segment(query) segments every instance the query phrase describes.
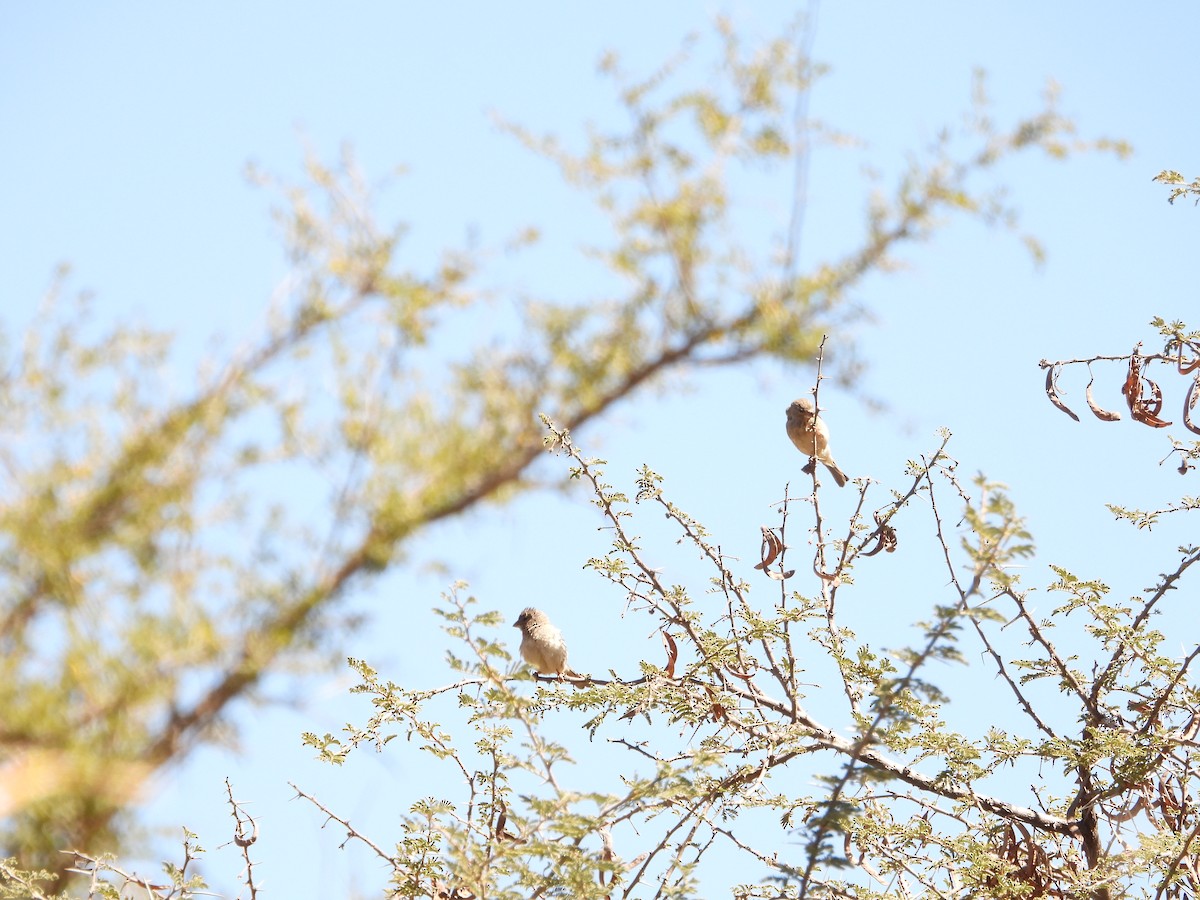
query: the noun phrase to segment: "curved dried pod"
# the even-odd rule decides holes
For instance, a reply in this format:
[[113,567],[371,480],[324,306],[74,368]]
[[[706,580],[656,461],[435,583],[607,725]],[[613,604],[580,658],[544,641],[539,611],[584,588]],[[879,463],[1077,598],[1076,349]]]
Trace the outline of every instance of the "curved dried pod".
[[1121,415],[1116,412],[1103,409],[1095,401],[1092,390],[1094,378],[1089,365],[1089,381],[1086,388],[1085,395],[1087,404],[1094,415],[1099,419],[1103,421],[1112,422],[1121,420]]
[[1185,398],[1183,413],[1183,423],[1188,430],[1196,434],[1200,434],[1200,427],[1196,426],[1192,419],[1191,413],[1197,402],[1200,398],[1200,376],[1198,376],[1192,381]]
[[1138,391],[1136,402],[1132,404],[1131,414],[1133,419],[1149,426],[1159,428],[1167,427],[1173,424],[1158,417],[1163,405],[1163,394],[1158,384],[1150,379],[1142,377],[1139,382],[1144,382],[1147,390]]
[[766,571],[768,566],[777,558],[784,548],[782,541],[773,529],[764,526],[760,526],[762,537],[762,544],[760,552],[761,562],[755,565],[754,568]]
[[1059,365],[1055,364],[1048,367],[1045,384],[1045,390],[1048,398],[1055,407],[1068,415],[1074,420],[1080,422],[1079,416],[1066,406],[1059,396],[1056,383]]
[[1163,405],[1163,393],[1160,386],[1154,381],[1148,378],[1143,378],[1144,382],[1147,387],[1149,395],[1149,399],[1146,398],[1146,391],[1143,392],[1141,403],[1144,409],[1151,415],[1157,417],[1161,413]]
[[836,570],[832,573],[825,573],[819,569],[815,559],[812,568],[814,574],[823,581],[829,583],[834,586],[840,586],[841,582],[841,574]]
[[[1168,357],[1172,347],[1178,343],[1178,357],[1177,361],[1179,374],[1188,374],[1198,368],[1200,368],[1200,351],[1190,342],[1180,339],[1174,339],[1168,343],[1165,352]],[[1184,353],[1185,347],[1197,355],[1195,358],[1189,361],[1185,360]]]
[[1133,800],[1122,809],[1106,809],[1106,816],[1115,822],[1123,823],[1131,820],[1135,818],[1148,807],[1144,796],[1140,794],[1135,794]]
[[664,669],[665,674],[668,679],[674,679],[675,666],[678,658],[678,649],[677,644],[673,637],[669,632],[660,629],[660,636],[667,654],[667,660]]
[[1131,353],[1128,372],[1121,391],[1126,400],[1132,414],[1136,417],[1136,412],[1140,400],[1141,384],[1141,358],[1139,352],[1142,343],[1138,342]]
[[890,553],[895,552],[898,545],[898,537],[894,528],[887,524],[881,513],[877,512],[873,515],[877,525],[876,531],[867,540],[877,539],[877,545],[869,551],[865,551],[863,555],[867,557],[873,556],[884,550]]

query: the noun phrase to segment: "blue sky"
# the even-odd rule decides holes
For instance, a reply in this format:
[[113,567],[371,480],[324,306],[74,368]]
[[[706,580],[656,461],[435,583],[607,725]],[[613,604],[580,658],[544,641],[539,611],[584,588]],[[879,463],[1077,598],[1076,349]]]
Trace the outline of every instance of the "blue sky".
[[[784,3],[470,5],[267,2],[256,4],[5,4],[0,11],[0,268],[5,274],[0,321],[11,336],[28,321],[60,261],[73,266],[72,288],[95,291],[99,316],[144,322],[181,333],[176,379],[182,387],[214,336],[250,337],[286,268],[266,192],[247,183],[246,165],[292,178],[309,148],[328,161],[347,143],[372,178],[407,170],[380,199],[381,218],[409,223],[405,252],[416,265],[473,234],[494,246],[530,223],[547,236],[525,264],[502,260],[484,278],[495,289],[586,297],[588,270],[574,248],[605,239],[602,219],[542,161],[496,127],[496,115],[577,143],[587,122],[619,123],[612,86],[595,71],[601,53],[615,48],[630,72],[647,72],[723,11],[746,37],[773,34],[796,10]],[[1200,174],[1199,64],[1186,41],[1199,16],[1191,5],[1018,4],[823,4],[813,54],[832,69],[812,95],[810,115],[861,139],[861,148],[814,153],[803,258],[808,265],[844,250],[862,226],[868,164],[887,176],[967,109],[973,69],[984,68],[999,123],[1036,111],[1049,78],[1083,137],[1126,138],[1136,151],[1126,162],[1101,154],[1059,163],[1031,155],[1010,162],[997,175],[1048,257],[1038,269],[1012,234],[961,220],[905,254],[906,271],[868,280],[855,298],[872,314],[854,334],[867,369],[856,391],[822,390],[842,468],[898,486],[906,459],[934,448],[940,425],[955,433],[950,449],[963,468],[1006,482],[1040,546],[1024,580],[1044,586],[1050,562],[1105,580],[1123,597],[1174,564],[1171,523],[1149,535],[1110,521],[1104,502],[1154,507],[1197,489],[1165,464],[1165,435],[1130,423],[1072,422],[1045,402],[1038,359],[1126,353],[1137,339],[1154,345],[1150,316],[1196,320],[1195,252],[1200,210],[1168,203],[1152,176],[1165,167]],[[568,637],[577,668],[631,671],[661,651],[619,617],[625,599],[579,567],[605,545],[586,497],[570,492],[531,495],[436,527],[411,545],[408,565],[376,583],[357,601],[376,626],[347,637],[346,648],[398,682],[420,688],[446,681],[436,619],[427,611],[453,578],[468,580],[483,606],[514,614],[531,601],[549,609]],[[244,729],[239,752],[209,749],[160,779],[146,804],[146,824],[169,829],[187,823],[214,849],[229,833],[220,780],[228,774],[262,820],[262,872],[277,897],[376,891],[377,873],[289,795],[292,779],[386,843],[394,837],[395,812],[429,791],[409,758],[365,755],[335,773],[298,745],[300,730],[331,731],[366,714],[339,672],[273,687],[291,706],[238,714]],[[757,552],[759,526],[801,463],[783,435],[783,408],[811,384],[811,373],[761,365],[695,374],[686,393],[641,397],[577,438],[626,487],[642,462],[665,474],[671,496],[746,560]],[[946,597],[916,552],[929,534],[901,535],[915,556],[856,588],[872,613],[854,624],[882,639]],[[1097,369],[1099,391],[1116,408],[1120,372]],[[237,862],[214,853],[208,869],[225,891]],[[849,494],[828,498],[827,514],[851,511]],[[1081,409],[1083,384],[1064,379],[1069,401]],[[1183,396],[1169,392],[1171,419]]]

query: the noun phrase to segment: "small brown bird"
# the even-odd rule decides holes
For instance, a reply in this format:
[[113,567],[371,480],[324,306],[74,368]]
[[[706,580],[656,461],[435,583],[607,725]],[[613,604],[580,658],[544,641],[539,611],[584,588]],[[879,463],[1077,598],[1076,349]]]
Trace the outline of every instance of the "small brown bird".
[[522,638],[520,650],[523,659],[540,674],[579,679],[585,677],[567,667],[567,648],[560,632],[550,621],[547,615],[539,609],[530,607],[522,611],[513,626],[521,630]]
[[[809,458],[818,460],[825,465],[839,487],[845,486],[847,477],[834,460],[829,449],[829,432],[825,422],[818,417],[812,398],[804,397],[793,401],[788,407],[786,428],[788,436],[799,451]],[[811,467],[805,470],[811,472]]]

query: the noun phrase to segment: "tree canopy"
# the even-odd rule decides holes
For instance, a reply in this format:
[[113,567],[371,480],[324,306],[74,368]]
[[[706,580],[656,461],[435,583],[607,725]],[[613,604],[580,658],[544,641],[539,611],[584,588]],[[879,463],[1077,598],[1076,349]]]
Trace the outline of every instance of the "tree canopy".
[[[827,335],[854,319],[853,290],[868,276],[889,271],[905,246],[934,238],[955,215],[1007,227],[1016,221],[996,171],[1014,156],[1035,152],[1059,159],[1081,150],[1125,151],[1121,143],[1080,140],[1048,95],[1045,107],[1002,128],[989,116],[981,84],[967,122],[909,159],[901,177],[870,204],[857,240],[832,259],[800,266],[807,155],[815,144],[841,137],[807,119],[805,99],[822,70],[806,55],[802,28],[753,48],[720,23],[722,54],[704,85],[681,83],[673,64],[640,78],[605,60],[630,123],[625,130],[591,134],[581,149],[515,125],[509,128],[609,217],[612,239],[591,251],[624,289],[587,298],[503,299],[502,327],[490,330],[495,303],[478,285],[487,254],[459,247],[417,268],[403,258],[404,225],[378,221],[375,190],[350,155],[333,165],[309,158],[304,184],[264,179],[279,195],[278,215],[293,271],[275,298],[262,334],[207,361],[181,393],[170,389],[173,336],[130,325],[93,324],[94,299],[71,299],[65,273],[29,331],[4,342],[0,604],[0,735],[8,891],[57,890],[30,869],[61,876],[89,865],[62,854],[127,850],[136,824],[128,811],[137,784],[205,744],[232,740],[231,708],[254,697],[267,674],[311,665],[339,649],[346,597],[403,560],[407,543],[429,525],[533,488],[546,437],[569,454],[614,529],[623,527],[623,500],[567,437],[675,373],[766,358],[807,369]],[[459,597],[444,607],[452,633],[466,641],[462,702],[494,767],[462,809],[438,803],[413,809],[396,867],[396,889],[415,894],[445,880],[479,893],[501,875],[522,891],[552,862],[557,886],[584,897],[657,876],[677,894],[694,892],[697,859],[682,848],[715,838],[728,803],[751,802],[806,830],[806,865],[777,872],[788,885],[831,884],[825,870],[854,861],[840,841],[866,827],[899,827],[881,784],[895,780],[958,805],[976,802],[975,783],[1029,752],[1026,743],[992,736],[985,749],[943,733],[936,686],[920,675],[928,659],[953,657],[960,628],[986,635],[988,585],[1021,609],[1004,564],[1027,551],[1020,520],[997,487],[981,480],[967,509],[976,542],[967,550],[971,574],[932,615],[927,644],[896,660],[856,643],[832,616],[839,589],[915,497],[968,494],[935,448],[873,521],[856,516],[837,540],[817,516],[816,587],[804,593],[781,578],[768,608],[750,602],[745,573],[731,568],[695,522],[671,505],[649,469],[636,489],[639,501],[660,506],[702,553],[728,606],[721,623],[697,616],[686,596],[647,567],[630,537],[591,565],[626,589],[663,631],[666,661],[634,678],[527,696],[506,668],[510,652],[480,631],[500,622]],[[710,734],[675,761],[644,753],[657,774],[619,794],[557,792],[519,810],[506,785],[509,767],[548,778],[565,749],[539,740],[537,719],[556,703],[589,710],[593,733],[620,720],[660,716]],[[1086,883],[1126,873],[1129,861],[1096,863],[1079,822],[1098,813],[1087,793],[1078,809],[1018,807],[996,798],[975,811],[1013,830],[983,838],[960,810],[961,830],[939,846],[945,858],[971,858],[978,886],[1019,891],[1030,883],[1010,857],[1034,852],[1029,829],[1053,835],[1053,877]],[[1141,753],[1161,765],[1184,765],[1157,736],[1186,685],[1163,656],[1143,673],[1163,698],[1138,740],[1095,730],[1113,724],[1104,691],[1141,656],[1112,651],[1110,681],[1097,687],[1053,655],[1047,642],[1036,674],[1061,680],[1095,717],[1084,739],[1089,760]],[[855,738],[808,716],[794,646],[812,635],[837,669]],[[381,717],[350,736],[353,744],[396,719],[439,748],[444,736],[422,713],[425,697],[388,684],[360,660],[361,690],[376,696]],[[820,750],[846,762],[822,798],[754,798],[774,769]],[[794,200],[767,243],[739,238],[738,223],[754,203],[738,191],[746,174],[764,172]],[[678,821],[633,872],[610,828],[671,809]],[[1143,626],[1094,611],[1101,588],[1063,575],[1063,589],[1108,629]],[[943,772],[922,772],[887,755],[948,758]],[[856,370],[845,343],[826,365],[850,383]],[[908,851],[888,850],[883,869],[897,873],[913,862]],[[532,757],[506,749],[514,727],[534,744]],[[347,739],[309,738],[333,760]],[[1086,752],[1065,743],[1055,760]]]

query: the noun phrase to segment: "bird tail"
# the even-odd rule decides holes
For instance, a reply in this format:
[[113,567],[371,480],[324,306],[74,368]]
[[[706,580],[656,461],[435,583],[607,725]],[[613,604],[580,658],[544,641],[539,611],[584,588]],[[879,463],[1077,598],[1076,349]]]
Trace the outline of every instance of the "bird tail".
[[846,476],[834,462],[826,462],[825,464],[830,473],[839,487],[844,487],[848,480]]

